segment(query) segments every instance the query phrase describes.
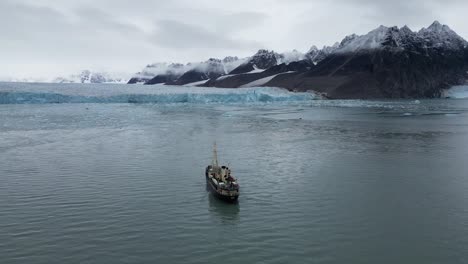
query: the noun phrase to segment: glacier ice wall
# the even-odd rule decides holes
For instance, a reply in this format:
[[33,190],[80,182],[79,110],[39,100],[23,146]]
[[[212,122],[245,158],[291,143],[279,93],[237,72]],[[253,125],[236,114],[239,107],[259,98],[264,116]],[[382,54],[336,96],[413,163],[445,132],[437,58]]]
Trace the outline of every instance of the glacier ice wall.
[[458,99],[468,98],[468,85],[464,85],[466,86],[455,86],[445,91],[444,92],[442,96],[447,98],[451,98]]
[[88,84],[38,84],[16,83],[0,83],[0,104],[35,104],[58,103],[163,103],[167,104],[176,103],[191,103],[195,104],[218,103],[255,103],[288,102],[309,101],[318,98],[314,93],[294,93],[280,88],[264,87],[243,88],[231,89],[172,86],[150,86],[136,85]]

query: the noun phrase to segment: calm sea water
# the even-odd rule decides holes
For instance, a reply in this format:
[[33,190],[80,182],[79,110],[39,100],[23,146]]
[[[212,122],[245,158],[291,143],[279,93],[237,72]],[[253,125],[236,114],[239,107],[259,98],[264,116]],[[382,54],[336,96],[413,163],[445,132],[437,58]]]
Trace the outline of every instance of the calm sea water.
[[[388,101],[384,102],[348,101],[253,104],[44,104],[0,105],[0,263],[341,263],[468,263],[468,100],[433,100],[429,101]],[[221,163],[230,164],[242,187],[239,203],[234,205],[218,201],[206,191],[204,169],[211,161],[212,144],[215,139],[218,144]]]

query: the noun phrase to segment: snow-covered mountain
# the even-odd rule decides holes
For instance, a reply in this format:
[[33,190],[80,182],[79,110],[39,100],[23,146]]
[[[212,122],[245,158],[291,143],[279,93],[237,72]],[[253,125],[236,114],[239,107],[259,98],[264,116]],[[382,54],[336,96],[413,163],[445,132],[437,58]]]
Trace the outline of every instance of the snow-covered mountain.
[[322,49],[318,49],[315,45],[311,47],[304,57],[309,60],[313,63],[316,64],[323,60],[325,58],[332,53],[339,47],[339,43],[337,42],[332,46],[324,46]]
[[122,74],[111,73],[105,72],[93,72],[89,70],[85,70],[80,73],[71,75],[67,77],[59,77],[55,78],[52,82],[57,83],[125,83],[128,81],[128,77],[122,76]]
[[140,72],[139,72],[132,77],[129,82],[131,84],[135,83],[156,84],[162,83],[183,85],[189,83],[208,79],[214,76],[218,76],[226,74],[243,63],[246,59],[240,59],[237,57],[228,56],[222,60],[212,58],[203,62],[191,62],[186,64],[176,63],[156,63],[148,65]]
[[[303,90],[312,89],[333,98],[432,98],[441,96],[443,90],[455,85],[463,85],[468,83],[468,47],[467,42],[447,26],[436,21],[428,27],[415,32],[407,27],[389,27],[381,26],[364,35],[350,35],[344,38],[339,45],[307,72],[298,72],[294,74],[279,75],[263,85],[268,86],[277,86],[299,91]],[[309,56],[313,58],[319,52],[317,48],[312,48]]]
[[409,27],[405,26],[400,28],[396,27],[391,27],[381,26],[364,35],[359,35],[353,34],[344,38],[336,49],[331,53],[349,53],[372,50],[383,48],[400,49],[417,49],[422,48],[426,49],[439,48],[450,50],[464,49],[467,45],[467,42],[461,37],[447,26],[436,21],[427,28],[424,28],[417,32],[413,32]]
[[427,28],[422,28],[416,35],[423,40],[427,48],[443,48],[450,49],[454,50],[462,48],[466,48],[468,46],[468,42],[451,29],[448,25],[443,25],[437,21],[436,21]]
[[[227,76],[206,82],[203,86],[228,87],[244,87],[249,85],[281,87],[297,91],[314,90],[332,98],[404,98],[439,97],[443,90],[453,85],[461,85],[468,82],[468,53],[467,42],[447,26],[436,21],[431,25],[418,31],[413,31],[408,27],[389,27],[381,26],[363,35],[352,34],[346,37],[339,43],[319,49],[314,45],[303,57],[299,55],[292,59],[297,61],[282,64],[281,55],[270,51],[262,50],[256,54],[244,64]],[[260,72],[251,70],[259,66],[268,67]]]
[[278,65],[278,63],[281,59],[281,55],[273,51],[268,50],[264,49],[260,49],[257,53],[250,57],[246,59],[244,63],[241,64],[233,70],[228,73],[231,74],[239,74],[251,72],[258,69],[264,70],[274,66]]
[[436,97],[441,94],[441,90],[453,85],[468,83],[468,43],[461,37],[447,26],[436,21],[428,27],[415,32],[408,27],[391,27],[381,26],[363,35],[352,34],[331,46],[325,46],[320,49],[313,45],[305,54],[296,50],[280,53],[271,50],[261,49],[250,57],[239,59],[235,57],[228,57],[222,60],[213,59],[203,62],[185,64],[157,64],[149,65],[133,79],[150,84],[163,83],[168,84],[225,87],[233,88],[248,85],[275,86],[300,91],[312,89],[334,98],[379,98]]
[[248,63],[249,63],[256,67],[260,69],[266,69],[271,67],[277,65],[280,59],[280,54],[276,53],[276,52],[263,49],[261,49],[249,59]]

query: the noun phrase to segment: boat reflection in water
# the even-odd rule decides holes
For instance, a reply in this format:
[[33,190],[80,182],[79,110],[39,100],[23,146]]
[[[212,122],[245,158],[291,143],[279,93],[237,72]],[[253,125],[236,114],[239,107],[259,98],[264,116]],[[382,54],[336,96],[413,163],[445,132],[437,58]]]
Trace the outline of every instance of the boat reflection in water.
[[240,207],[239,203],[227,204],[224,201],[220,200],[210,193],[208,196],[209,203],[209,207],[208,210],[211,216],[215,217],[215,218],[220,220],[224,224],[234,224],[239,222],[239,219]]

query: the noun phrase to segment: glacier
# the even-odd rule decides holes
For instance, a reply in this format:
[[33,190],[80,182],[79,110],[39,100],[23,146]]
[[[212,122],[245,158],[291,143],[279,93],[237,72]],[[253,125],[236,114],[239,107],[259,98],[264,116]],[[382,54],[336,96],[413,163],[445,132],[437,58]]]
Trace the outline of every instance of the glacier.
[[459,86],[454,86],[451,88],[444,91],[442,96],[446,98],[460,99],[464,99],[468,98],[468,85],[463,85]]
[[114,84],[54,84],[32,83],[0,83],[0,104],[38,104],[61,103],[160,103],[164,104],[181,103],[203,104],[212,103],[263,103],[286,102],[303,102],[321,98],[314,93],[310,92],[297,93],[288,91],[284,89],[271,87],[259,87],[230,89],[199,87],[169,86],[158,85],[154,86],[134,85],[130,86]]

